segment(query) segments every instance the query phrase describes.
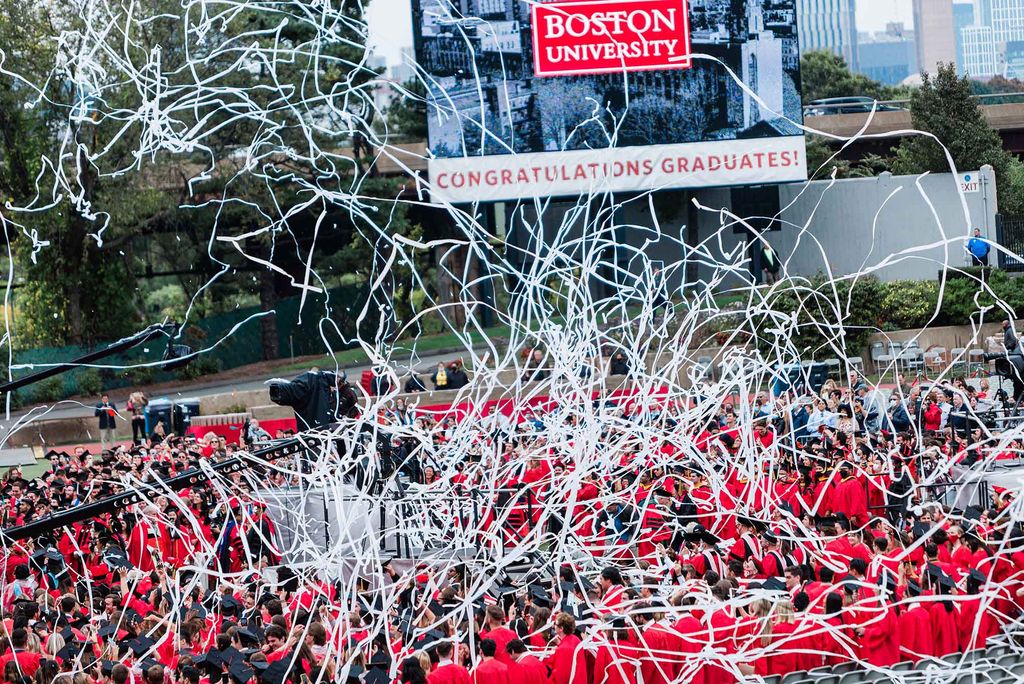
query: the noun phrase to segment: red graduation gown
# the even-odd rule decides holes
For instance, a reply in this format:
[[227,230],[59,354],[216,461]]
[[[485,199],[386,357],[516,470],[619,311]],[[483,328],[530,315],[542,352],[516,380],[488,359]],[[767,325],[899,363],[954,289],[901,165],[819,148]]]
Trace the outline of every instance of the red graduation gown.
[[548,680],[547,669],[535,656],[527,654],[512,664],[509,668],[509,678],[510,684],[547,684]]
[[510,684],[509,669],[506,665],[495,658],[482,660],[472,672],[472,680],[473,684]]
[[843,512],[854,526],[860,526],[866,523],[868,518],[866,491],[864,485],[858,478],[851,476],[841,481],[835,488],[830,498],[831,508],[834,513]]
[[959,632],[957,622],[957,614],[954,606],[954,611],[947,611],[943,601],[938,601],[931,604],[930,610],[932,621],[932,633],[936,656],[941,656],[957,652],[959,648]]
[[596,655],[594,669],[594,684],[638,684],[639,661],[637,657],[636,647],[624,642],[606,642],[599,646]]
[[698,656],[707,640],[708,636],[707,631],[701,622],[691,614],[686,614],[673,625],[673,630],[678,636],[677,644],[679,660],[676,670],[677,677],[682,673],[683,681],[688,681],[692,684],[705,684],[705,671],[704,664]]
[[963,652],[987,647],[987,640],[998,632],[998,625],[988,610],[982,610],[982,601],[980,596],[974,595],[959,602],[958,624],[960,648]]
[[923,656],[934,656],[933,632],[931,621],[931,613],[927,605],[918,603],[914,608],[905,609],[898,619],[900,640],[901,659],[917,663]]
[[471,684],[471,678],[466,668],[460,665],[452,663],[448,663],[434,669],[427,677],[428,684]]
[[587,667],[584,650],[580,639],[574,635],[567,635],[561,639],[553,654],[547,659],[547,663],[551,670],[550,681],[554,684],[587,684]]
[[860,639],[860,651],[863,659],[870,664],[879,667],[888,667],[900,661],[900,648],[899,623],[894,608],[876,603],[878,610],[867,614],[869,618],[864,625],[864,633]]

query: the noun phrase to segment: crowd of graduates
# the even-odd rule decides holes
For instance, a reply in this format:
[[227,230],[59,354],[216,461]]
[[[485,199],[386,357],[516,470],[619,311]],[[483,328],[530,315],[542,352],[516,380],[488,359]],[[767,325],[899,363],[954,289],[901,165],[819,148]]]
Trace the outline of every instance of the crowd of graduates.
[[[719,684],[849,662],[876,669],[966,651],[1011,638],[1024,607],[1024,537],[1012,492],[1000,492],[991,506],[951,507],[955,483],[931,487],[954,464],[991,458],[1014,449],[979,422],[961,443],[955,429],[926,425],[928,410],[911,403],[905,429],[893,429],[891,407],[881,425],[870,425],[874,401],[854,377],[847,388],[826,387],[818,396],[683,406],[626,399],[585,412],[538,405],[508,416],[497,410],[475,418],[421,415],[405,403],[381,412],[376,423],[387,434],[370,453],[394,466],[379,470],[405,482],[411,505],[430,507],[424,532],[477,547],[471,561],[425,553],[421,559],[358,558],[338,576],[283,563],[271,517],[257,489],[295,484],[304,471],[280,467],[218,476],[122,510],[5,545],[0,570],[0,672],[9,683],[163,682],[269,684],[320,682],[474,684]],[[245,445],[157,436],[142,445],[120,445],[97,454],[51,452],[47,475],[29,480],[13,468],[2,482],[4,528],[14,527],[233,455]],[[501,560],[511,552],[527,564],[512,573]],[[481,504],[473,515],[454,502],[472,497]]]

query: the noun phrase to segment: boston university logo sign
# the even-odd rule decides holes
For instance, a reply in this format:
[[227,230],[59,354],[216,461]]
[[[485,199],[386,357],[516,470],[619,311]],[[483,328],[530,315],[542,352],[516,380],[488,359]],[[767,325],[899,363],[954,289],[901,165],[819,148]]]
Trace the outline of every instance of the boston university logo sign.
[[688,9],[686,0],[607,0],[534,3],[531,7],[533,33],[534,75],[544,77],[671,69],[685,69],[691,66]]

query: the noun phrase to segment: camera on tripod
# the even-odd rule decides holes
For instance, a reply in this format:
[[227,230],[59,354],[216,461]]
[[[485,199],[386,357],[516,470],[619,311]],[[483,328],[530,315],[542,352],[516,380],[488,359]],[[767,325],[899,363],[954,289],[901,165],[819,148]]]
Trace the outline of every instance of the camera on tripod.
[[357,396],[355,390],[346,380],[345,376],[325,371],[311,370],[290,381],[276,379],[269,382],[270,399],[276,404],[293,408],[296,414],[299,429],[303,430],[324,427],[344,417],[353,418],[358,416]]

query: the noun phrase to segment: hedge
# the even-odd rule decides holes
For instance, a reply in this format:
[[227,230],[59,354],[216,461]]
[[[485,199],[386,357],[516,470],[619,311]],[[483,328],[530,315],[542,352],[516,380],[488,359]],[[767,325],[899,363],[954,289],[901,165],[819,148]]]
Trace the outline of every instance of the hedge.
[[830,282],[821,274],[811,279],[796,279],[782,284],[766,300],[754,315],[746,317],[747,333],[763,352],[778,356],[780,346],[787,348],[795,356],[806,359],[834,357],[838,354],[850,356],[859,354],[867,344],[869,337],[875,332],[999,321],[1009,312],[1024,311],[1024,279],[1010,277],[1006,272],[996,270],[986,273],[983,283],[981,269],[966,269],[961,273],[952,274],[942,283],[935,281],[901,280],[883,282],[872,276]]

